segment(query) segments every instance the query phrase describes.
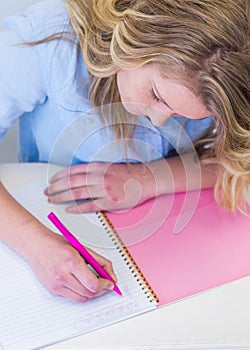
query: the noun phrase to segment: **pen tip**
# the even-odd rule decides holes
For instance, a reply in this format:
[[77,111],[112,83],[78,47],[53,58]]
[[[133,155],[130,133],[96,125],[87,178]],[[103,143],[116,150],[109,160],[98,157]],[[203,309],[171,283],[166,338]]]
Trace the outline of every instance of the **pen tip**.
[[113,289],[113,292],[114,290],[117,294],[122,296],[122,293],[116,284]]

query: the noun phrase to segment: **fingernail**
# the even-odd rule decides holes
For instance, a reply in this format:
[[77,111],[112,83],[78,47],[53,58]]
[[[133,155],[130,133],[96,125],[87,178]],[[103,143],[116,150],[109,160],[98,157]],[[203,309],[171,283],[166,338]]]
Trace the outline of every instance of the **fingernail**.
[[114,282],[117,282],[117,278],[114,274],[110,274],[110,275]]

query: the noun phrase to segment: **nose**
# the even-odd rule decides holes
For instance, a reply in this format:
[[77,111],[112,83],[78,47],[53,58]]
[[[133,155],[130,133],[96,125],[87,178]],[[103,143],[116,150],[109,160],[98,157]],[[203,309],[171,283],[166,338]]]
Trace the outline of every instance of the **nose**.
[[154,109],[147,109],[147,114],[151,121],[153,125],[158,127],[163,125],[167,120],[168,119],[172,116],[171,110],[162,112],[162,111]]

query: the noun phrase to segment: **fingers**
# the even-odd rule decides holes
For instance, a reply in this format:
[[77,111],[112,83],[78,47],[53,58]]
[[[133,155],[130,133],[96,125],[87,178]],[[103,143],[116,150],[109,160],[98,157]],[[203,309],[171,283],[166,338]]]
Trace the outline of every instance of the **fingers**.
[[[73,205],[69,206],[65,209],[67,213],[75,214],[92,212],[101,211],[115,211],[133,207],[134,206],[133,202],[131,206],[130,198],[126,198],[128,199],[122,201],[118,201],[107,198],[104,193],[102,197],[91,200],[81,203],[78,202]],[[135,204],[139,204],[139,201],[138,203]]]
[[51,184],[55,182],[56,182],[62,178],[77,174],[84,173],[86,172],[86,166],[89,164],[80,164],[70,167],[66,168],[58,172],[53,176],[51,177],[50,182]]
[[114,272],[113,267],[111,261],[110,261],[92,250],[89,248],[87,248],[87,249],[91,255],[95,258],[102,267],[110,276],[114,281],[115,282],[117,282],[117,278]]
[[[77,213],[90,212],[102,210],[117,210],[129,208],[139,204],[145,199],[143,195],[141,180],[141,166],[134,166],[130,168],[124,164],[96,163],[78,165],[65,169],[58,173],[52,178],[51,185],[45,190],[45,194],[49,197],[50,202],[55,204],[78,201],[68,206],[67,213]],[[144,181],[146,187],[148,182]]]
[[48,187],[44,190],[44,194],[49,197],[48,200],[52,203],[59,203],[72,201],[76,200],[80,200],[98,198],[104,198],[104,188],[103,190],[101,175],[96,173],[92,173],[90,174],[80,174],[67,177],[60,178],[59,180],[54,182]]
[[60,291],[60,292],[57,293],[58,296],[61,296],[72,300],[76,302],[80,302],[84,303],[90,299],[86,296],[81,295],[77,293],[66,287],[62,287]]
[[55,204],[59,203],[63,203],[80,200],[94,199],[101,198],[104,196],[102,188],[92,186],[91,188],[83,187],[72,189],[71,189],[67,191],[56,193],[48,197],[48,201]]
[[83,175],[77,175],[70,177],[64,177],[54,182],[47,188],[44,191],[46,195],[52,195],[59,192],[65,191],[66,189],[75,188],[82,186],[86,186],[87,181],[86,180],[86,176],[82,174]]
[[104,168],[106,169],[109,163],[96,162],[92,162],[94,163],[81,164],[66,168],[56,173],[50,180],[51,184],[61,179],[61,178],[68,177],[79,174],[102,172]]
[[[84,302],[91,298],[96,297],[102,295],[108,291],[113,289],[114,283],[108,280],[103,278],[97,277],[93,271],[88,268],[86,264],[83,264],[82,259],[78,264],[74,264],[72,274],[68,276],[66,281],[64,281],[63,286],[60,291],[60,294],[69,298],[75,301],[79,301]],[[111,262],[105,258],[90,249],[87,249],[90,253],[107,272],[114,281],[115,283],[117,279],[114,272]]]
[[108,290],[113,289],[113,287],[111,283],[111,288],[108,284],[109,288],[101,288],[95,293],[90,293],[89,291],[85,290],[74,290],[71,285],[67,286],[61,286],[60,290],[56,293],[58,296],[62,296],[72,300],[76,302],[79,302],[84,303],[91,299],[95,297],[98,297],[106,293]]
[[[72,247],[64,237],[56,234],[50,234],[48,235],[41,235],[37,248],[36,253],[29,262],[31,265],[37,278],[51,293],[69,298],[72,300],[77,301],[84,302],[90,299],[101,295],[114,288],[114,282],[107,279],[101,278],[87,265],[85,261],[76,249]],[[116,277],[113,270],[111,262],[102,256],[89,249],[90,253],[113,279],[116,282]]]
[[[86,201],[85,203],[69,206],[65,209],[67,213],[75,214],[82,213],[94,212],[99,211],[104,209],[95,201]],[[108,210],[110,209],[105,209]]]
[[[99,198],[81,203],[82,204],[77,203],[74,205],[69,206],[66,208],[66,212],[71,214],[84,213],[100,211],[108,211],[119,210],[122,208],[120,204],[114,201],[108,199],[104,197],[105,198]],[[126,202],[124,206],[126,209]]]
[[44,193],[47,195],[51,195],[70,189],[87,186],[87,185],[90,186],[96,183],[96,180],[92,177],[88,177],[88,180],[86,174],[80,174],[82,175],[77,175],[65,177],[58,179],[58,181],[54,181],[50,186],[45,189]]
[[[75,264],[72,270],[72,273],[79,283],[82,289],[82,285],[88,291],[87,295],[91,296],[94,292],[94,294],[98,292],[102,289],[109,289],[113,287],[113,283],[111,281],[97,277],[97,275],[85,264],[83,264],[83,260],[82,257],[78,264]],[[75,285],[76,289],[78,287],[76,283]],[[71,284],[72,286],[72,280],[70,280]],[[97,255],[99,261],[99,255]],[[105,258],[102,259],[106,260]]]
[[[113,289],[114,283],[106,279],[100,278],[86,265],[82,257],[78,256],[77,255],[77,259],[73,259],[69,262],[65,263],[63,268],[54,275],[53,282],[49,287],[49,288],[53,294],[66,297],[78,302],[84,302],[95,297],[102,295],[108,291]],[[103,267],[108,266],[108,270],[105,271],[112,273],[111,263],[97,254],[94,255],[103,263]],[[91,254],[93,253],[91,250]]]

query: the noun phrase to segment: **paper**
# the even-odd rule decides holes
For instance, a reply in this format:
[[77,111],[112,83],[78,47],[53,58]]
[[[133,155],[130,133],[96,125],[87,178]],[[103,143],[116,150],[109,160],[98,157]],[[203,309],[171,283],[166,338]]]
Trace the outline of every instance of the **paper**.
[[60,216],[64,215],[66,225],[76,236],[79,231],[81,240],[87,242],[94,242],[95,250],[112,261],[118,278],[118,285],[124,295],[122,297],[111,291],[105,295],[94,299],[84,304],[74,302],[62,297],[55,297],[38,282],[26,261],[3,243],[0,243],[0,278],[1,282],[0,297],[0,349],[9,350],[26,350],[38,348],[73,337],[144,312],[156,307],[156,302],[150,302],[146,295],[139,285],[118,251],[114,246],[111,239],[97,217],[95,213],[81,215],[65,214],[63,206],[54,207],[47,203],[46,197],[42,195],[44,184],[33,184],[15,189],[12,193],[26,208],[30,210],[47,225],[55,230],[51,223],[45,218],[52,209]]
[[[198,206],[193,210],[178,213],[174,207],[169,216],[164,216],[169,200],[168,196],[157,197],[157,211],[155,208],[155,200],[135,208],[129,213],[112,214],[108,215],[137,264],[142,270],[144,275],[159,298],[159,306],[164,305],[185,298],[243,277],[250,275],[250,216],[246,216],[239,213],[234,214],[218,207],[213,198],[213,190],[201,191]],[[184,218],[187,223],[180,233],[175,233],[176,222]],[[176,203],[182,203],[185,194],[175,194]],[[143,226],[145,222],[149,223]]]

